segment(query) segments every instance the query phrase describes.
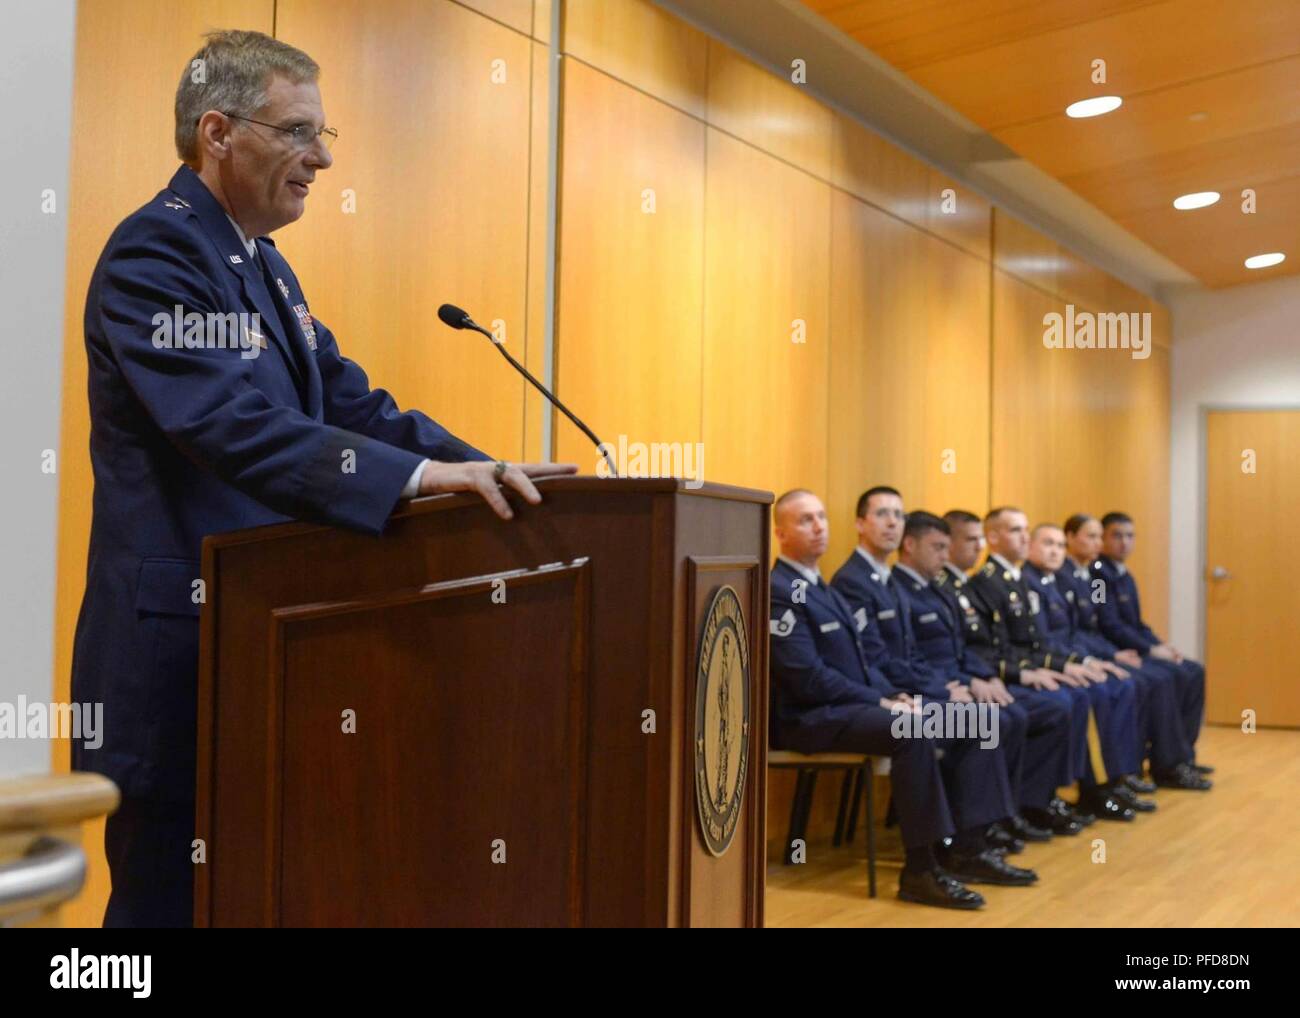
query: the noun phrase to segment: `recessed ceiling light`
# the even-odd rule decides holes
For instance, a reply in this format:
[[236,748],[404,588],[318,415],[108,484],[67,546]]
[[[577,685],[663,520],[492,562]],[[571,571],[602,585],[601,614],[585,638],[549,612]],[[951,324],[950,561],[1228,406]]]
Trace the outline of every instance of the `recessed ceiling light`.
[[1087,118],[1106,114],[1122,106],[1122,98],[1118,96],[1101,96],[1083,100],[1070,104],[1066,109],[1066,115],[1072,118]]
[[1212,191],[1185,194],[1175,199],[1173,204],[1176,209],[1183,210],[1188,210],[1206,207],[1217,203],[1220,199],[1220,193]]
[[1249,269],[1257,269],[1270,267],[1278,264],[1284,261],[1286,257],[1285,253],[1277,252],[1252,256],[1245,259],[1244,265]]

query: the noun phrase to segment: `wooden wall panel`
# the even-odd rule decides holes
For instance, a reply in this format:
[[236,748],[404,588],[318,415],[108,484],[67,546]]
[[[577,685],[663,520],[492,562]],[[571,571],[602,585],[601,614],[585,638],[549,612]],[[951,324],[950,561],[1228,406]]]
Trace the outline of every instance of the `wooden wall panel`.
[[[64,203],[69,216],[59,477],[58,569],[55,614],[55,699],[69,699],[72,642],[84,587],[93,487],[89,457],[89,410],[86,397],[87,369],[82,321],[90,276],[107,239],[119,222],[162,189],[179,164],[174,147],[173,95],[188,61],[202,44],[202,32],[232,26],[271,32],[273,0],[133,0],[127,3],[83,3],[78,6],[70,187]],[[64,908],[62,922],[69,926],[99,926],[109,893],[108,869],[103,854],[103,820],[86,824],[87,884],[77,899]],[[54,743],[52,766],[58,772],[70,767],[68,743]]]
[[1143,614],[1160,635],[1168,637],[1169,565],[1171,552],[1180,556],[1197,556],[1193,535],[1178,535],[1173,543],[1169,527],[1170,482],[1169,471],[1170,427],[1170,354],[1167,346],[1153,343],[1151,357],[1139,361],[1118,350],[1107,363],[1106,391],[1108,410],[1104,446],[1109,472],[1104,502],[1093,501],[1097,516],[1115,508],[1134,517],[1137,540],[1130,566],[1140,582]]
[[[719,131],[708,130],[707,153],[703,413],[703,435],[708,479],[780,491],[797,485],[826,491],[829,245],[830,187]],[[804,323],[803,342],[795,342],[796,319]]]
[[888,483],[902,490],[906,505],[941,513],[955,506],[983,507],[988,491],[989,265],[840,191],[833,198],[831,273],[831,358],[828,502],[832,539],[828,560],[837,566],[856,544],[852,511],[859,494],[872,484]]
[[533,9],[533,0],[453,0],[462,5],[486,16],[524,34],[528,34],[532,31],[534,14]]
[[832,135],[832,181],[834,185],[908,222],[925,225],[930,197],[930,167],[918,158],[890,143],[882,136],[848,117],[837,115],[834,119]]
[[[529,169],[527,303],[527,339],[524,364],[537,379],[546,381],[546,333],[547,253],[551,242],[547,232],[547,207],[549,184],[549,89],[551,62],[548,46],[535,41],[532,45],[532,80]],[[532,385],[524,384],[523,456],[530,461],[540,461],[550,455],[551,449],[543,449],[542,424],[544,407],[554,417],[555,411]]]
[[[910,412],[923,439],[922,470],[906,503],[941,514],[952,508],[979,506],[987,499],[990,479],[990,347],[991,279],[989,263],[927,237],[926,248],[928,271],[925,338],[906,374],[890,381],[911,396]],[[891,287],[882,291],[882,300],[890,301]]]
[[715,40],[710,39],[708,61],[708,118],[711,125],[748,142],[826,181],[831,179],[831,160],[834,113],[789,80],[778,77]]
[[704,118],[706,85],[707,36],[646,0],[566,0],[564,20],[564,51],[694,116]]
[[[322,83],[327,119],[340,129],[333,167],[322,175],[306,215],[276,238],[297,272],[316,314],[335,332],[344,353],[366,367],[373,385],[386,387],[403,407],[420,406],[458,435],[493,455],[518,460],[523,450],[523,381],[482,336],[446,329],[435,316],[444,300],[463,307],[483,325],[504,321],[507,346],[517,357],[525,357],[531,45],[526,37],[454,3],[405,0],[380,6],[357,0],[320,5],[307,0],[279,0],[277,20],[278,37],[311,53],[323,68]],[[341,191],[355,190],[356,214],[342,212]],[[505,81],[493,82],[493,61],[504,61]],[[403,111],[400,121],[374,111]]]
[[[991,255],[991,204],[973,190],[945,175],[857,122],[837,113],[833,121],[831,143],[831,180],[834,185],[901,219],[930,231],[980,258],[988,259]],[[953,190],[951,205],[945,201],[947,188]]]
[[[565,64],[563,189],[557,354],[558,393],[606,443],[616,444],[621,433],[630,442],[696,443],[700,441],[703,290],[705,129],[704,124],[580,62]],[[579,463],[583,472],[595,472],[597,455],[587,438],[562,416],[557,418],[557,458]]]
[[1042,345],[1042,316],[1057,309],[1054,298],[1000,271],[993,272],[990,503],[983,508],[1010,503],[1021,506],[1032,520],[1050,512],[1059,464],[1053,451],[1051,422],[1057,411],[1050,386],[1042,378],[1051,362],[1042,356],[1047,352]]
[[924,225],[932,232],[968,252],[986,260],[991,257],[991,225],[992,207],[988,201],[970,188],[930,167],[929,172],[929,192],[926,205],[927,217]]
[[993,215],[993,260],[997,269],[1053,295],[1059,291],[1058,276],[1061,270],[1060,248],[1054,240],[1030,226],[998,209]]
[[533,0],[532,35],[539,42],[549,45],[551,24],[553,16],[553,0]]

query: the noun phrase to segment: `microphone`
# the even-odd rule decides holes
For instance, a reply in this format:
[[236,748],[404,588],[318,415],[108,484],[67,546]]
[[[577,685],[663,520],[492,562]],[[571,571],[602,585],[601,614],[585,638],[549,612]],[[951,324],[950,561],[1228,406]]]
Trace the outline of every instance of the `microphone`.
[[611,471],[611,476],[620,476],[617,468],[604,445],[592,431],[505,349],[491,332],[474,321],[467,312],[453,305],[445,303],[437,311],[439,319],[446,325],[457,330],[469,329],[480,333],[487,337],[512,366],[520,373],[557,408],[569,418],[593,443],[604,458]]

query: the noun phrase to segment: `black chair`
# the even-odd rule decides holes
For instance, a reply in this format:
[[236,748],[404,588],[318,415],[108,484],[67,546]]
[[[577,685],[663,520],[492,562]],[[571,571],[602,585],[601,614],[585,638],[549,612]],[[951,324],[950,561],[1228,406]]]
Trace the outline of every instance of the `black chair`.
[[877,896],[873,782],[871,778],[871,757],[863,754],[841,753],[806,754],[782,750],[769,750],[768,766],[773,769],[794,769],[797,775],[783,860],[786,865],[793,863],[793,845],[796,840],[806,841],[806,833],[818,772],[824,770],[840,770],[844,772],[833,842],[835,848],[854,839],[863,792],[866,797],[866,829],[869,893],[872,898]]

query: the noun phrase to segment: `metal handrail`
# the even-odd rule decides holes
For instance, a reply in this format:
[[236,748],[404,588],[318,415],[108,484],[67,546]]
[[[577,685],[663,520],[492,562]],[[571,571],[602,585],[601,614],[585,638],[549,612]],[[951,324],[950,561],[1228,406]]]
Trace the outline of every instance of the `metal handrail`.
[[10,916],[39,911],[74,897],[84,884],[86,872],[86,858],[79,845],[49,836],[43,836],[36,839],[19,860],[0,866],[0,920]]

